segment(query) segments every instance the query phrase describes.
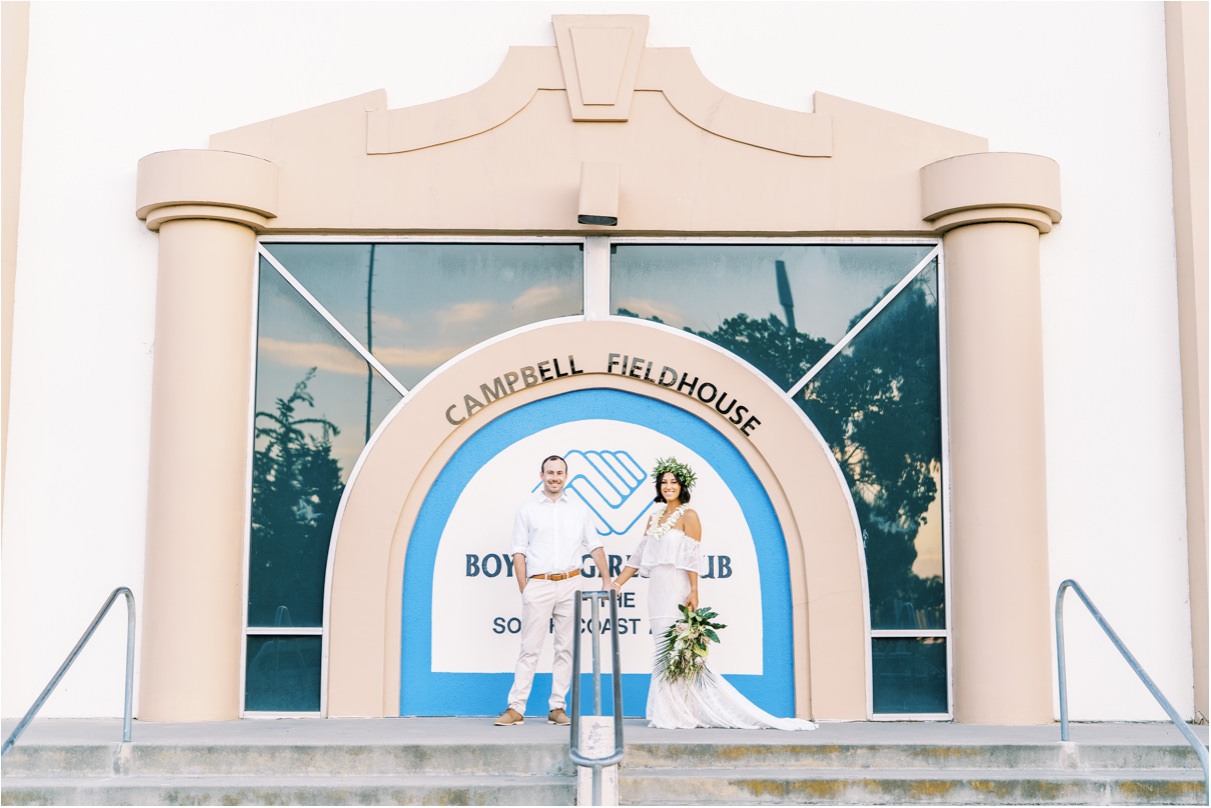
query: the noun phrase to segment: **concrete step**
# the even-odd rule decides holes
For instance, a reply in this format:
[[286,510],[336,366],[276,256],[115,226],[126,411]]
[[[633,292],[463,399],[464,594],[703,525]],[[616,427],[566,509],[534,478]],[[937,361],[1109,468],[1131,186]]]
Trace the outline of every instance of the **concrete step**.
[[[408,775],[413,776],[473,776],[499,773],[538,776],[575,774],[564,742],[540,744],[331,744],[127,745],[17,746],[4,758],[3,776],[141,776],[172,775],[248,776],[281,770],[297,775],[342,776]],[[1200,763],[1192,749],[1186,747],[1076,744],[959,746],[912,744],[905,745],[821,744],[758,745],[706,743],[659,744],[627,744],[625,765],[628,770],[716,769],[720,768],[818,770],[855,769],[938,770],[1045,770],[1197,769]]]
[[[493,728],[489,719],[334,719],[218,722],[211,724],[136,724],[131,744],[120,743],[120,721],[54,719],[35,723],[3,760],[0,804],[22,804],[576,804],[576,770],[567,757],[568,729],[537,723],[516,728]],[[1201,765],[1175,728],[1163,724],[1074,726],[1073,742],[1060,743],[1058,727],[985,727],[944,724],[825,724],[812,733],[729,730],[655,730],[640,721],[626,721],[627,753],[618,776],[623,804],[955,804],[978,805],[1051,804],[1206,804]]]
[[952,769],[1023,770],[1066,769],[1111,770],[1187,769],[1202,772],[1198,756],[1189,745],[1157,744],[1138,745],[1056,742],[1049,743],[990,743],[971,745],[905,743],[901,744],[820,743],[754,744],[686,743],[674,744],[628,743],[625,761],[628,769],[740,768],[753,769],[847,769],[948,770]]
[[[949,770],[925,773],[898,769],[802,770],[741,769],[633,770],[624,767],[619,775],[622,805],[849,805],[872,804],[997,805],[1041,804],[1206,805],[1201,775],[1187,770],[1119,770],[1114,772]],[[575,805],[577,785],[573,776],[417,776],[265,775],[237,776],[208,775],[77,777],[32,776],[5,778],[1,803],[5,805],[270,805],[443,804],[514,805]]]
[[1055,770],[953,769],[926,772],[907,769],[838,769],[810,768],[791,770],[732,768],[710,769],[621,769],[619,787],[621,805],[906,805],[1132,805],[1153,804],[1176,805],[1206,805],[1202,773],[1179,770],[1130,769],[1090,771]]
[[355,776],[267,775],[241,777],[209,775],[82,777],[18,777],[11,783],[6,775],[0,805],[480,805],[574,805],[576,801],[576,780],[570,776],[413,776],[397,775]]
[[161,745],[121,744],[56,746],[42,745],[14,746],[3,759],[3,778],[30,776],[133,777],[176,776],[205,776],[228,777],[251,776],[272,772],[286,772],[296,776],[353,777],[388,775],[470,777],[507,773],[518,776],[574,776],[576,767],[569,760],[567,740],[561,742],[517,744],[456,744],[438,742],[422,744],[253,744]]

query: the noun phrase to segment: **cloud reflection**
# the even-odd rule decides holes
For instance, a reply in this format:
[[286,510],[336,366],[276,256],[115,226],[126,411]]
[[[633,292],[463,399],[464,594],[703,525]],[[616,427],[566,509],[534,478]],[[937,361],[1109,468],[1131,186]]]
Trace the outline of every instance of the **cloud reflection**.
[[[311,342],[294,342],[262,336],[258,341],[261,356],[275,361],[284,367],[313,368],[349,375],[365,376],[366,362],[349,347]],[[428,371],[461,352],[464,348],[459,345],[441,345],[427,348],[418,348],[381,346],[373,349],[372,354],[386,367],[405,367]]]
[[373,313],[373,324],[375,329],[379,331],[385,330],[390,331],[409,331],[410,327],[407,321],[401,317],[389,313],[379,312]]
[[494,301],[481,300],[457,303],[443,311],[434,314],[437,320],[443,326],[458,325],[481,321],[493,315],[499,308],[499,304]]
[[261,337],[258,341],[260,356],[270,358],[285,366],[303,368],[315,367],[323,370],[352,375],[366,375],[366,362],[349,348],[345,346],[311,342],[295,342],[276,339],[269,337]]
[[571,290],[565,289],[552,285],[544,285],[529,288],[515,299],[512,305],[514,309],[536,309],[560,303],[564,303],[571,298]]
[[375,348],[373,354],[385,365],[389,367],[405,367],[429,370],[441,364],[461,351],[462,348],[454,346],[437,346],[423,349],[400,347],[389,347]]
[[614,305],[614,309],[626,309],[635,313],[641,318],[648,319],[657,316],[662,322],[679,324],[689,321],[680,309],[661,306],[646,298],[631,297],[619,300]]

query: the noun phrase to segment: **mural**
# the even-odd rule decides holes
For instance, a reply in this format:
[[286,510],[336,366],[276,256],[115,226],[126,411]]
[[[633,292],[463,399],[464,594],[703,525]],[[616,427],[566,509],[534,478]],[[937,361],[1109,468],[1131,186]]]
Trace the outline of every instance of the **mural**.
[[[789,587],[785,546],[769,499],[738,451],[705,422],[677,408],[638,395],[610,390],[586,390],[555,396],[508,413],[483,428],[459,450],[431,488],[413,531],[405,563],[401,671],[401,715],[488,714],[502,711],[518,650],[520,600],[509,550],[514,513],[521,502],[536,493],[541,459],[558,452],[569,458],[570,495],[582,498],[598,516],[598,526],[612,570],[618,571],[640,538],[655,493],[646,471],[658,457],[674,454],[694,466],[700,478],[692,503],[703,521],[703,548],[709,568],[700,585],[701,598],[726,616],[729,627],[711,660],[714,667],[765,709],[793,713]],[[626,587],[619,614],[626,713],[642,715],[653,653],[647,622],[645,582],[641,578]],[[530,701],[544,704],[551,677],[539,674]],[[585,589],[596,589],[594,564],[586,558],[583,569]],[[537,670],[550,670],[551,648],[547,646]],[[582,670],[592,670],[587,645]]]

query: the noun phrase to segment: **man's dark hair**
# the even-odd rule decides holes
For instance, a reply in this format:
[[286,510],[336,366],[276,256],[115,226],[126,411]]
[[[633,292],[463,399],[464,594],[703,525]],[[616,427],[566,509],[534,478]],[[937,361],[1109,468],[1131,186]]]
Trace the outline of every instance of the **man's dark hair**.
[[563,463],[565,467],[565,473],[568,467],[566,459],[558,455],[552,455],[545,458],[540,465],[540,473],[545,475],[545,467],[547,463],[553,460],[557,460]]

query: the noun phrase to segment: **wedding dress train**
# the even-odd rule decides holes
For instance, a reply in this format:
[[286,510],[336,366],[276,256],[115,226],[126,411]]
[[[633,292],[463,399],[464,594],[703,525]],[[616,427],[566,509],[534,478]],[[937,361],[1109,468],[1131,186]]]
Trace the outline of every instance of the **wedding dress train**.
[[[646,712],[651,727],[672,729],[679,728],[715,727],[749,729],[816,730],[815,723],[800,719],[775,717],[753,704],[720,675],[710,671],[708,662],[706,672],[694,683],[664,681],[654,672],[649,691]],[[659,646],[667,629],[682,616],[677,607],[685,602],[690,590],[687,570],[701,572],[700,544],[677,529],[667,530],[659,539],[646,534],[626,564],[648,577],[648,595],[649,617],[654,642]]]

